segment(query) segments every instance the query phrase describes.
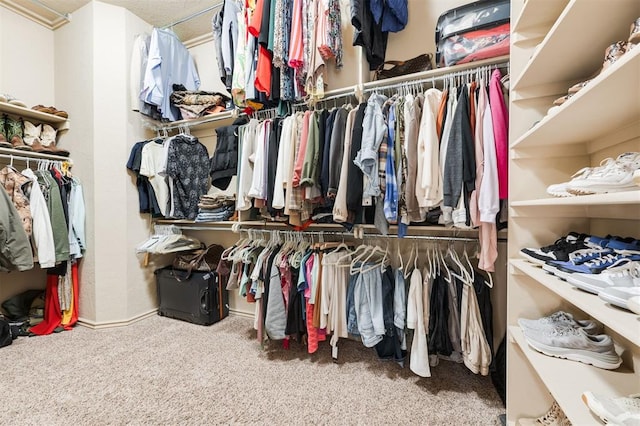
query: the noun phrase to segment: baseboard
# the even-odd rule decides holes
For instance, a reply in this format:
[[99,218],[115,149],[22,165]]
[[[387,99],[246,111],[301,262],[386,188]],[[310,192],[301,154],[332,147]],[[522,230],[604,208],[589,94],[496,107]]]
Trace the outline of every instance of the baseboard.
[[229,315],[232,316],[236,316],[248,318],[253,319],[254,317],[254,313],[245,311],[232,309],[230,307],[229,311]]
[[102,329],[109,328],[122,327],[127,326],[144,319],[157,314],[158,309],[155,308],[146,312],[125,320],[114,321],[98,322],[79,317],[78,324],[92,329]]
[[[157,314],[158,309],[157,308],[128,319],[119,321],[97,322],[83,318],[78,318],[78,324],[85,327],[93,329],[101,329],[127,326],[144,319]],[[254,317],[254,313],[240,310],[230,309],[228,314],[231,316],[238,316],[253,319]]]

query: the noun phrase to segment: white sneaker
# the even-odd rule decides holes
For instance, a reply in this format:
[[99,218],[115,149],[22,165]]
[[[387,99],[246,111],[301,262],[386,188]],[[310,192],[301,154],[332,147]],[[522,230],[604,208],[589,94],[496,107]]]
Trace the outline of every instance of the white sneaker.
[[620,155],[613,163],[610,163],[602,169],[593,172],[585,179],[570,182],[566,189],[570,194],[580,195],[599,194],[632,190],[636,189],[633,179],[633,175],[636,170],[640,169],[640,153],[634,152],[629,152]]
[[616,160],[611,158],[607,158],[602,160],[599,166],[593,167],[586,167],[579,170],[571,176],[572,179],[568,182],[550,185],[547,189],[547,194],[558,197],[572,197],[576,195],[568,192],[568,189],[573,182],[578,182],[586,179],[595,172],[607,167],[611,164],[615,163]]
[[548,411],[543,415],[537,418],[521,418],[517,420],[516,424],[522,426],[571,426],[571,423],[566,416],[558,404],[554,401],[552,405]]
[[616,369],[621,365],[622,360],[615,350],[613,340],[607,334],[597,335],[590,335],[581,328],[564,326],[539,331],[523,330],[524,336],[530,346],[534,349],[546,355],[580,362],[604,369]]
[[633,296],[627,301],[627,305],[628,309],[636,314],[640,315],[640,296]]
[[620,307],[624,309],[630,310],[628,306],[628,301],[631,297],[640,296],[640,286],[634,286],[632,287],[611,287],[603,289],[603,290],[597,294],[600,298],[613,305]]
[[572,314],[562,311],[558,311],[546,317],[543,317],[535,320],[520,318],[517,320],[524,333],[527,330],[538,331],[547,330],[555,328],[558,326],[569,326],[583,328],[588,334],[594,334],[599,328],[597,322],[590,320],[575,320]]
[[595,394],[591,392],[587,391],[582,394],[582,399],[592,412],[596,415],[605,423],[609,425],[626,426],[636,426],[640,425],[640,394],[636,394],[625,397],[611,397]]
[[599,274],[575,273],[569,274],[565,277],[566,281],[580,289],[594,294],[598,294],[603,290],[610,287],[627,287],[640,286],[640,261],[630,261],[619,266],[607,268]]

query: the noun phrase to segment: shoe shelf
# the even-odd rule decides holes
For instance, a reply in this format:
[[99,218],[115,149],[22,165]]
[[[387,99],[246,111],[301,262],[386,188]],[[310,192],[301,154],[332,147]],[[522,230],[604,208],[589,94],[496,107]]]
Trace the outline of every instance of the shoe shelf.
[[[522,259],[510,259],[510,266],[532,278],[545,287],[618,334],[627,339],[635,345],[640,346],[640,322],[637,315],[619,308],[612,306],[597,296],[574,287],[569,283],[549,274],[540,267]],[[640,381],[637,381],[638,386],[640,389]]]
[[69,130],[69,120],[66,118],[38,111],[28,108],[18,106],[8,103],[0,102],[0,114],[6,114],[18,118],[22,118],[29,121],[33,121],[35,125],[42,123],[50,124],[52,127],[56,128],[58,132]]
[[[579,143],[596,139],[607,135],[607,129],[618,129],[638,121],[640,117],[640,46],[636,46],[600,74],[583,89],[565,102],[558,111],[547,115],[537,124],[512,143],[511,148],[527,148]],[[611,143],[616,144],[618,140],[612,139]]]
[[640,218],[640,189],[630,191],[602,194],[597,194],[560,198],[552,197],[540,199],[515,201],[511,202],[511,214],[515,217],[582,217],[599,218],[636,219]]
[[516,44],[529,42],[532,40],[541,40],[552,26],[566,6],[569,0],[558,0],[551,2],[547,0],[526,0],[522,7],[522,11],[515,21],[512,32],[514,38],[513,43]]
[[636,393],[640,390],[640,384],[636,375],[630,370],[624,367],[613,370],[602,369],[585,364],[579,362],[551,357],[538,352],[530,348],[519,326],[509,326],[508,331],[511,343],[516,345],[536,371],[539,376],[573,425],[596,425],[601,424],[591,413],[588,407],[582,402],[581,397],[582,392],[589,390],[605,395],[615,396],[626,395]]
[[[527,87],[540,86],[562,81],[567,82],[585,78],[601,68],[606,47],[619,40],[628,40],[630,23],[640,15],[640,3],[636,0],[616,0],[613,8],[610,1],[594,0],[571,0],[551,28],[541,45],[512,84],[513,90],[519,90]],[[539,1],[540,6],[530,5],[539,13],[548,7],[548,2]]]

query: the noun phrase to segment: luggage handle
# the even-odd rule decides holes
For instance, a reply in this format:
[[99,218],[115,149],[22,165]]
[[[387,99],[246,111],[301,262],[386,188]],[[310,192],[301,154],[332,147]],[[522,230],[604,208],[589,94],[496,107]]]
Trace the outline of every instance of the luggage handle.
[[209,289],[205,289],[200,291],[200,307],[203,312],[207,314],[211,313],[210,312],[209,293]]

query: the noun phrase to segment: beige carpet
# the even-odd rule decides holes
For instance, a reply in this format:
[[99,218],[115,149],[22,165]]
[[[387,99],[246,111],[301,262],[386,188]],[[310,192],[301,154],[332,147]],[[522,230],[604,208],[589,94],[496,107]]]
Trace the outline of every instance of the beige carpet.
[[335,424],[496,425],[504,409],[489,378],[473,375],[462,365],[444,362],[432,370],[433,378],[421,378],[395,363],[379,361],[372,351],[356,341],[344,341],[341,346],[339,363],[331,362],[329,342],[322,343],[319,352],[311,356],[295,342],[287,352],[279,342],[271,342],[264,351],[257,342],[250,318],[230,317],[209,328],[166,318],[155,316],[123,328],[96,330],[79,327],[71,331],[40,337],[21,337],[10,346],[0,349],[1,398],[0,403],[0,425],[123,425],[298,424]]

